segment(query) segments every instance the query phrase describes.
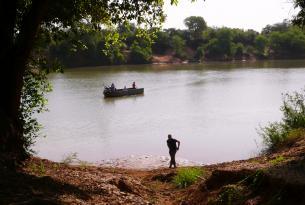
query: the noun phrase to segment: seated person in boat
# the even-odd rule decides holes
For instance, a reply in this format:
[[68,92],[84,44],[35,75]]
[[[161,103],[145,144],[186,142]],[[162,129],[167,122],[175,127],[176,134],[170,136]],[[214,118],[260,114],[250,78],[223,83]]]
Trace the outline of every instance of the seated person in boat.
[[135,89],[136,87],[136,85],[134,81],[132,84],[132,88]]

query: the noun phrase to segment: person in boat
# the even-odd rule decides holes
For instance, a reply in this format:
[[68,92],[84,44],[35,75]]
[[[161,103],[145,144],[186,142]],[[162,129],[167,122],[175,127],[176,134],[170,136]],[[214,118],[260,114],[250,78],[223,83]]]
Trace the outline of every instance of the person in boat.
[[136,89],[136,85],[134,81],[132,84],[132,88],[135,89]]
[[180,145],[180,141],[173,138],[171,134],[168,135],[167,143],[168,149],[169,147],[170,163],[169,168],[172,168],[173,165],[175,169],[176,168],[176,164],[175,157],[176,153],[179,149]]
[[112,83],[110,89],[111,87],[112,92],[113,91],[116,89],[114,83]]

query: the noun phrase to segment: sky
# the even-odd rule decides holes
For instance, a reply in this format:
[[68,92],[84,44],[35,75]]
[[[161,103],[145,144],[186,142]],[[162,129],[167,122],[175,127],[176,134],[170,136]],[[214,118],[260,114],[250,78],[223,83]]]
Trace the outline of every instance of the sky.
[[220,27],[224,26],[233,28],[252,29],[260,32],[267,24],[272,24],[281,22],[285,19],[290,19],[298,12],[294,8],[292,0],[204,0],[198,0],[195,2],[191,3],[191,0],[179,0],[178,6],[170,5],[170,0],[165,0],[165,13],[167,17],[165,22],[162,28],[176,28],[185,29],[183,22],[184,19],[189,16],[202,16],[210,27]]

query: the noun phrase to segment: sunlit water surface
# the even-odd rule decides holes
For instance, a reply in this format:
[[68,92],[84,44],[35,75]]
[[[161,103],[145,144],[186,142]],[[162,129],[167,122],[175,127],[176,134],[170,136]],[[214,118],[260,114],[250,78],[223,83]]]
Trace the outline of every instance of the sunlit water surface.
[[[135,155],[167,155],[166,138],[169,133],[181,141],[181,148],[177,155],[182,158],[205,163],[211,163],[248,158],[257,154],[261,149],[261,139],[257,133],[259,126],[281,118],[280,106],[283,92],[299,90],[304,87],[305,79],[305,61],[268,61],[270,62],[238,63],[213,63],[185,65],[120,66],[67,69],[64,74],[52,74],[50,78],[54,90],[48,95],[49,103],[48,107],[50,111],[38,116],[39,120],[44,126],[42,132],[47,138],[39,138],[34,148],[39,156],[57,161],[62,160],[65,155],[76,152],[80,159],[92,162]],[[103,99],[103,86],[114,82],[117,87],[131,86],[134,80],[139,87],[145,87],[145,94],[141,96],[126,97],[110,99]]]

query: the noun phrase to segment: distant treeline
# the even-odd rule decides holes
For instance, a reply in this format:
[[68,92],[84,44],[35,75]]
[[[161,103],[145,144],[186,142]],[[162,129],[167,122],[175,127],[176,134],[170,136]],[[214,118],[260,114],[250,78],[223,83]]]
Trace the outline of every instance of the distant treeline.
[[168,55],[184,61],[197,62],[212,60],[221,60],[223,61],[249,59],[286,59],[305,58],[305,34],[303,29],[292,25],[287,21],[272,25],[267,25],[260,33],[253,30],[247,30],[223,27],[222,28],[208,27],[206,22],[202,17],[192,16],[184,20],[187,29],[183,30],[173,28],[161,30],[153,28],[148,30],[138,27],[131,23],[125,23],[114,28],[97,31],[86,29],[86,25],[82,30],[77,32],[70,30],[64,31],[70,40],[57,41],[48,47],[47,52],[50,59],[59,61],[64,65],[68,67],[122,64],[138,64],[151,63],[154,56]]

